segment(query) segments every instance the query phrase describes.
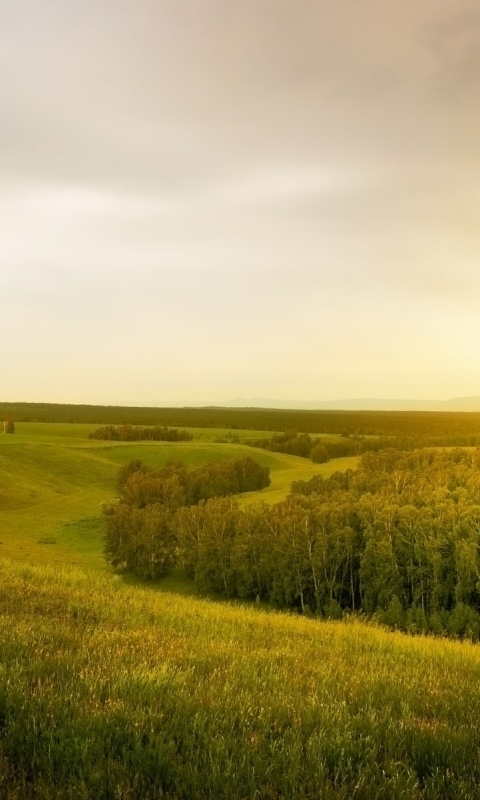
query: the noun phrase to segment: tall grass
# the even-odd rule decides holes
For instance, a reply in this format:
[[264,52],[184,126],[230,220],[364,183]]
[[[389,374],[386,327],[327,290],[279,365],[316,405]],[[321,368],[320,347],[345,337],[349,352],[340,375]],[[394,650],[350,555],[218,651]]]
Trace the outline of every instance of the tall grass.
[[204,800],[355,798],[477,798],[479,781],[480,647],[467,643],[404,636],[360,624],[325,622],[128,587],[119,578],[67,568],[29,567],[2,561],[0,565],[0,797],[51,800],[59,798]]

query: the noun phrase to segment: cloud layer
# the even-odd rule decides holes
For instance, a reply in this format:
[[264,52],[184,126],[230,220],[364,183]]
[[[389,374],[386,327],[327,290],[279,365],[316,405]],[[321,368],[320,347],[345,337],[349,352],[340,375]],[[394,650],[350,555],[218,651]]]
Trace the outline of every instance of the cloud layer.
[[480,167],[478,84],[480,69],[480,10],[474,0],[424,0],[399,4],[390,0],[299,0],[183,0],[86,0],[80,4],[63,0],[4,0],[0,8],[0,273],[2,290],[0,391],[4,399],[121,403],[202,402],[249,395],[288,398],[387,396],[445,397],[480,393],[478,347]]

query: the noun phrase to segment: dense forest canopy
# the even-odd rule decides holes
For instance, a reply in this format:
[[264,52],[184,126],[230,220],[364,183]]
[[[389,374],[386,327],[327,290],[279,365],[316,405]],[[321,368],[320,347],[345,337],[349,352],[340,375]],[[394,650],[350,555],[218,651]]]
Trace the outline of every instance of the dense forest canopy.
[[427,445],[480,445],[480,413],[472,412],[318,411],[243,408],[239,409],[216,408],[155,408],[29,403],[0,403],[0,415],[3,419],[12,418],[19,422],[72,422],[105,425],[149,425],[191,427],[200,427],[284,431],[294,429],[299,432],[324,433],[412,437],[422,441]]
[[182,462],[170,461],[162,469],[154,470],[144,465],[138,460],[131,461],[119,469],[117,484],[120,496],[119,501],[103,507],[108,521],[105,548],[107,558],[113,566],[120,566],[142,577],[154,579],[163,574],[177,562],[177,542],[173,527],[173,515],[181,508],[186,508],[211,498],[224,497],[261,489],[270,485],[270,469],[247,456],[217,463],[208,463],[190,471]]
[[143,480],[136,472],[124,479],[123,502],[111,512],[108,545],[111,563],[133,568],[130,553],[141,554],[143,567],[136,572],[154,578],[147,565],[159,561],[158,575],[178,562],[202,590],[222,592],[228,596],[263,598],[280,606],[335,617],[359,611],[394,626],[416,631],[448,632],[480,638],[480,450],[423,450],[410,453],[395,450],[364,454],[357,472],[336,473],[326,480],[318,475],[308,481],[296,481],[287,500],[272,506],[260,502],[242,509],[228,491],[196,492],[186,503],[176,494],[174,503],[161,499],[161,476],[154,494],[138,493],[137,484]]

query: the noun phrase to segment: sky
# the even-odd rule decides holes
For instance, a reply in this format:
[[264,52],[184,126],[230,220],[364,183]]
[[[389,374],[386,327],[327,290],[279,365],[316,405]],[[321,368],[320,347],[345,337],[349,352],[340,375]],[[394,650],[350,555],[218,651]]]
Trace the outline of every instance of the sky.
[[318,400],[345,398],[445,398],[480,394],[480,4],[473,0],[114,0],[0,0],[0,400],[159,405],[220,402],[239,397]]

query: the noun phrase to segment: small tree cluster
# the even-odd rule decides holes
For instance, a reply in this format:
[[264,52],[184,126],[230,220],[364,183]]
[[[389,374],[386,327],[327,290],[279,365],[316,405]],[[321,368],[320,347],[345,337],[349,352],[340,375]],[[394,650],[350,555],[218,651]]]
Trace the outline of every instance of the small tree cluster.
[[193,435],[189,432],[185,430],[180,430],[173,428],[155,426],[151,427],[146,427],[126,425],[118,426],[109,425],[100,428],[89,434],[89,438],[93,439],[111,441],[189,441],[193,439]]
[[[365,445],[364,441],[355,439],[335,440],[312,438],[308,433],[300,433],[295,430],[291,430],[281,434],[275,434],[270,438],[248,440],[247,444],[274,452],[278,452],[312,459],[314,463],[324,463],[333,458],[359,454],[370,445]],[[374,449],[381,449],[385,448],[385,442],[378,442]]]
[[422,440],[403,437],[378,437],[368,438],[356,436],[351,437],[346,429],[341,432],[341,439],[311,437],[308,433],[299,433],[294,429],[281,434],[274,434],[271,438],[253,439],[245,441],[250,446],[264,449],[274,452],[279,452],[309,458],[315,463],[325,463],[331,459],[336,458],[359,455],[368,452],[378,452],[388,449],[394,449],[402,451],[415,450],[418,446],[422,446]]
[[228,496],[261,489],[270,484],[270,470],[250,457],[242,457],[235,460],[203,465],[190,471],[182,462],[171,461],[163,468],[156,470],[147,467],[137,460],[128,463],[119,469],[117,481],[120,496],[119,501],[103,507],[107,518],[107,532],[105,544],[106,559],[115,567],[132,572],[144,578],[156,579],[169,570],[176,562],[178,551],[178,544],[173,524],[173,517],[178,510],[195,505],[209,498]]
[[279,452],[309,458],[311,450],[315,442],[308,433],[299,433],[295,430],[288,430],[281,434],[275,434],[270,438],[249,440],[247,444],[274,452]]

